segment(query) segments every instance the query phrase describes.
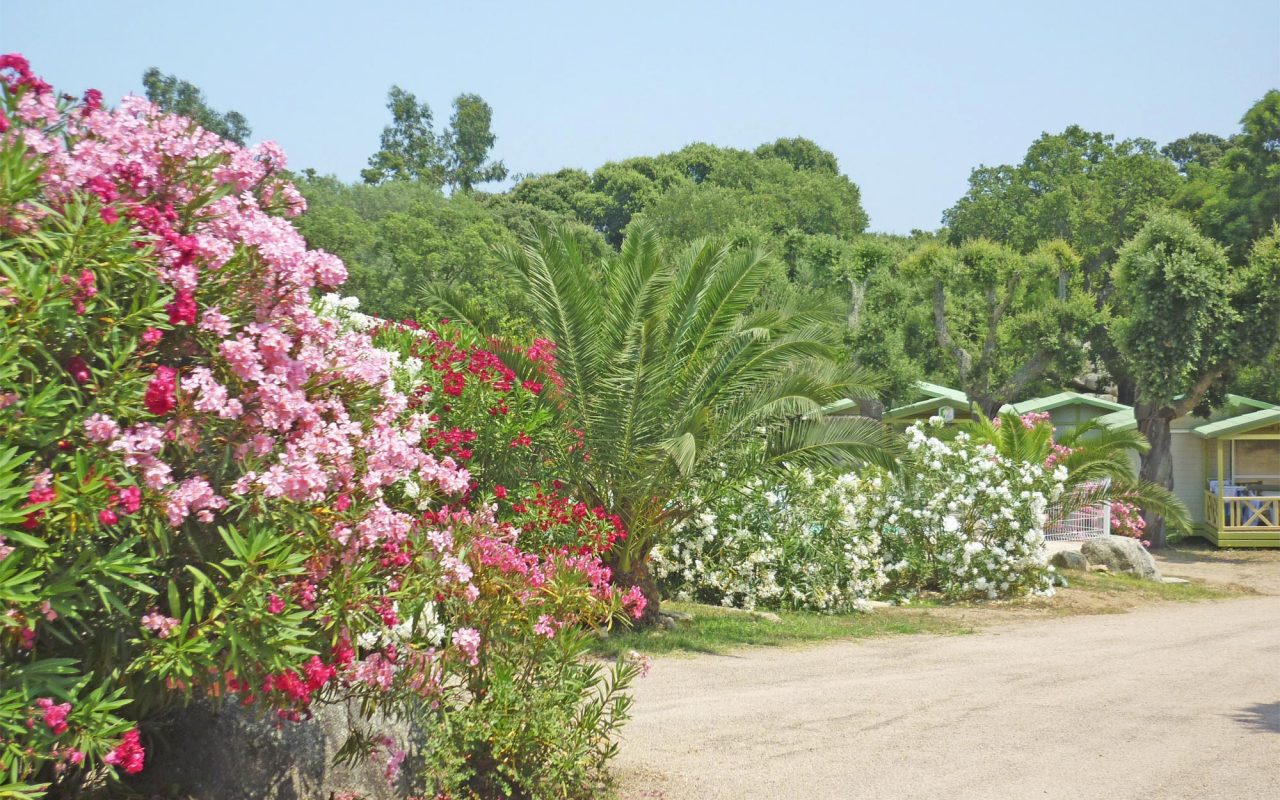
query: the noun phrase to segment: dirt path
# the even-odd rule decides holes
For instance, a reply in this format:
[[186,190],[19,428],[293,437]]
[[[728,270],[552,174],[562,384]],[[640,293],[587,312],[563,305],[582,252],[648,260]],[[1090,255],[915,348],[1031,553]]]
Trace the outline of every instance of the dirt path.
[[1274,797],[1280,782],[1280,554],[1248,554],[1236,563],[1216,554],[1176,557],[1161,566],[1167,574],[1241,584],[1272,594],[1218,602],[1156,604],[1123,614],[1040,619],[999,626],[968,636],[924,636],[836,643],[800,650],[755,648],[727,656],[660,659],[636,690],[636,718],[627,726],[617,768],[624,800],[699,798],[984,798],[1221,798]]

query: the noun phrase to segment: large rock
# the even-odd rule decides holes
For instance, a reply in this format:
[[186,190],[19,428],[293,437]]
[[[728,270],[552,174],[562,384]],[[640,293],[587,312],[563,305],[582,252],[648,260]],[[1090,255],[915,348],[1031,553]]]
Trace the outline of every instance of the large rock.
[[1086,541],[1082,548],[1082,552],[1090,565],[1104,565],[1113,573],[1121,572],[1136,575],[1148,580],[1160,581],[1161,577],[1153,558],[1139,541],[1130,537],[1107,536]]
[[[201,800],[311,800],[349,792],[367,800],[395,800],[404,796],[405,786],[390,787],[384,775],[387,754],[380,748],[371,759],[360,759],[354,764],[335,765],[333,759],[353,728],[371,727],[359,717],[356,704],[316,706],[312,720],[296,723],[260,719],[254,710],[230,703],[216,707],[202,705],[177,711],[165,719],[145,729],[150,743],[145,770],[131,783],[133,788],[145,794]],[[403,749],[411,749],[406,742],[412,738],[404,723],[379,724],[376,729],[393,737]],[[406,762],[406,772],[413,768]]]
[[1064,550],[1054,553],[1049,562],[1053,566],[1059,570],[1066,570],[1087,571],[1089,563],[1085,556],[1080,551],[1070,550]]

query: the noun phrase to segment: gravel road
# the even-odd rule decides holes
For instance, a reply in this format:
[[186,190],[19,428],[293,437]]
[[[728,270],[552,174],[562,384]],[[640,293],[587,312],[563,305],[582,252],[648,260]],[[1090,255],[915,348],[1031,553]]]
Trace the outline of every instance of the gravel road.
[[805,649],[747,649],[731,655],[661,658],[636,688],[636,716],[623,731],[623,748],[616,767],[623,800],[778,798],[938,798],[1205,799],[1280,797],[1280,558],[1275,553],[1182,558],[1161,563],[1166,574],[1245,584],[1270,594],[1226,601],[1154,604],[1123,614],[1051,618],[994,627],[967,636],[918,636],[836,643]]

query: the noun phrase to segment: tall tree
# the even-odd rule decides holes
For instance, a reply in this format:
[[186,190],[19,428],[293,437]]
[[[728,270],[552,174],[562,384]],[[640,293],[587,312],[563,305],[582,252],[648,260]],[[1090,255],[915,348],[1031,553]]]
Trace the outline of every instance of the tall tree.
[[1269,232],[1274,224],[1280,223],[1280,90],[1271,90],[1248,110],[1241,120],[1243,130],[1228,141],[1226,149],[1202,168],[1188,167],[1188,183],[1179,194],[1176,206],[1188,210],[1201,230],[1227,246],[1233,259],[1240,262],[1248,257],[1252,243]]
[[[688,512],[675,499],[690,480],[728,470],[754,472],[783,464],[848,464],[869,460],[891,468],[898,441],[877,423],[863,419],[820,421],[802,418],[836,399],[867,393],[863,375],[841,363],[836,348],[809,314],[788,315],[770,311],[748,314],[771,268],[766,254],[708,239],[673,250],[664,249],[656,233],[642,223],[631,226],[618,254],[599,264],[585,257],[574,234],[566,230],[543,230],[503,254],[511,276],[528,296],[539,328],[557,344],[558,370],[564,381],[564,403],[557,404],[567,423],[581,431],[590,461],[564,464],[577,496],[589,503],[606,503],[622,517],[629,533],[625,547],[615,550],[615,573],[622,581],[642,587],[657,613],[656,587],[648,574],[648,552]],[[455,320],[472,317],[461,297],[445,288],[437,288],[427,299]],[[763,433],[769,445],[757,447]]]
[[503,161],[487,161],[497,138],[491,131],[492,109],[480,96],[473,94],[461,94],[453,102],[454,112],[445,135],[445,145],[448,151],[446,183],[468,193],[476,184],[505,179],[508,173]]
[[[1151,448],[1142,458],[1141,479],[1173,488],[1170,422],[1214,400],[1221,395],[1236,369],[1261,362],[1280,345],[1280,231],[1276,230],[1256,242],[1247,264],[1233,268],[1223,247],[1200,233],[1188,219],[1174,212],[1159,212],[1122,249],[1114,268],[1114,317],[1111,325],[1117,346],[1137,384],[1136,419]],[[1166,540],[1164,521],[1148,509],[1146,530],[1154,546],[1162,546]]]
[[433,128],[433,115],[428,103],[418,101],[414,94],[394,85],[389,89],[387,107],[392,116],[392,122],[382,130],[380,150],[369,158],[369,166],[360,173],[366,183],[375,184],[391,180],[410,180],[425,181],[438,188],[444,181],[445,148]]
[[455,98],[449,127],[437,134],[434,130],[433,115],[428,103],[418,101],[415,95],[393,85],[388,94],[388,107],[392,115],[392,123],[383,129],[380,150],[369,158],[369,167],[360,173],[366,183],[375,184],[391,181],[411,180],[426,183],[436,188],[448,187],[467,193],[477,184],[505,178],[508,171],[502,161],[487,161],[496,138],[491,129],[492,108],[476,94],[463,94]]
[[903,263],[904,276],[927,285],[933,314],[933,332],[942,355],[952,362],[959,387],[990,417],[1005,403],[1015,401],[1031,389],[1070,381],[1084,365],[1086,353],[1084,341],[1097,315],[1092,297],[1084,291],[1080,259],[1064,241],[1048,241],[1027,257],[1008,247],[981,238],[957,247],[935,244],[922,246]]
[[245,117],[237,111],[217,112],[209,106],[202,92],[197,86],[174,75],[162,74],[158,68],[150,67],[143,75],[142,79],[147,99],[166,111],[188,117],[203,128],[235,143],[244,145],[251,134],[251,129]]

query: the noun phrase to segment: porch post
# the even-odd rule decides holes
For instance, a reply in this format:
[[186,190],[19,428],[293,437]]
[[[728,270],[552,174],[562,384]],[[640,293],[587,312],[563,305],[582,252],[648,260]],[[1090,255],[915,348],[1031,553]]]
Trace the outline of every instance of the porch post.
[[1227,522],[1226,518],[1227,510],[1224,467],[1224,453],[1221,439],[1216,439],[1217,465],[1217,483],[1218,489],[1216,502],[1219,504],[1219,517],[1218,528],[1220,531],[1226,526]]

